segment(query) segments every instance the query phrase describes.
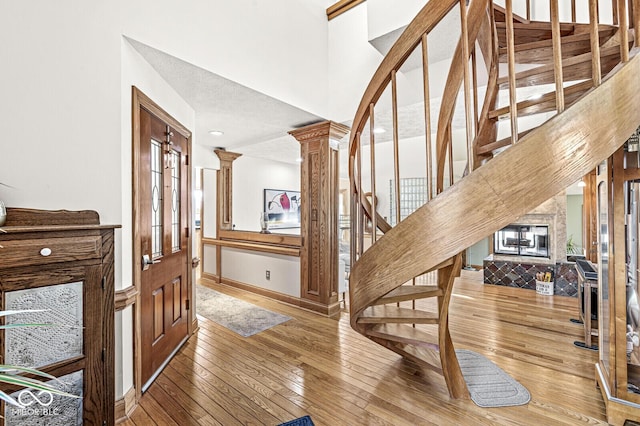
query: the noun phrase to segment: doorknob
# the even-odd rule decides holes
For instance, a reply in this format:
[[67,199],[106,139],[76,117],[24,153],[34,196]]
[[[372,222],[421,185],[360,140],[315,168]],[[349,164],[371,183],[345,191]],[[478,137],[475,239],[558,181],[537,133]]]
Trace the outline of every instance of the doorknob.
[[142,267],[143,271],[148,270],[150,265],[162,262],[159,260],[153,260],[148,254],[144,254],[142,258]]

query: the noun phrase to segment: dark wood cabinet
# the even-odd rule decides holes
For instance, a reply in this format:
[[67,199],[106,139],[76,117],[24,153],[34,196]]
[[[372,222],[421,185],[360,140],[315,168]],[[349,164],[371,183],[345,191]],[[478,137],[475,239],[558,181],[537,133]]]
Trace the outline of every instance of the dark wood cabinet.
[[1,318],[7,322],[49,324],[45,326],[12,328],[1,331],[0,360],[2,364],[12,364],[37,368],[59,379],[50,383],[81,398],[73,398],[17,388],[0,383],[1,390],[21,400],[24,409],[3,403],[1,425],[59,424],[114,425],[114,230],[115,226],[100,225],[96,212],[43,211],[26,209],[8,209],[7,222],[0,235],[0,301],[2,310],[26,309],[31,312]]

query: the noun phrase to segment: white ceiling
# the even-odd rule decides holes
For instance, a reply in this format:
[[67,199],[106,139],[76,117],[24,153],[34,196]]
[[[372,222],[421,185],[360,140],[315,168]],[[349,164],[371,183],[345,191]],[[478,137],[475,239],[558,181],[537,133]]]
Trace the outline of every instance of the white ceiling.
[[[220,147],[246,155],[291,163],[295,163],[299,155],[299,143],[286,132],[325,119],[283,102],[189,63],[135,40],[128,38],[126,39],[196,112],[196,127],[194,131],[196,143],[211,148]],[[224,136],[213,136],[207,133],[211,130],[220,130],[224,132]]]
[[[126,39],[196,112],[196,143],[211,148],[220,147],[249,156],[294,164],[299,156],[299,143],[287,132],[325,119],[237,83],[132,39]],[[399,139],[424,136],[424,107],[422,101],[398,107],[401,122]],[[430,63],[450,57],[454,47],[452,34],[430,34]],[[392,139],[392,119],[390,111],[376,110],[376,127],[383,127],[388,131],[375,137],[380,142]],[[370,42],[384,55],[402,32],[402,27]],[[464,100],[459,95],[453,125],[454,129],[464,129]],[[407,71],[422,65],[422,58],[412,54],[402,69]],[[439,110],[440,99],[431,99],[432,128],[435,129]],[[521,98],[526,98],[533,93],[540,91],[541,87],[519,88]],[[341,174],[347,174],[346,159],[341,158]],[[209,130],[223,130],[224,136],[211,136]],[[361,138],[365,144],[369,138],[366,127]],[[456,15],[450,13],[451,27],[455,28]],[[341,142],[341,147],[345,149],[348,142],[348,135]],[[352,122],[345,122],[349,127]]]

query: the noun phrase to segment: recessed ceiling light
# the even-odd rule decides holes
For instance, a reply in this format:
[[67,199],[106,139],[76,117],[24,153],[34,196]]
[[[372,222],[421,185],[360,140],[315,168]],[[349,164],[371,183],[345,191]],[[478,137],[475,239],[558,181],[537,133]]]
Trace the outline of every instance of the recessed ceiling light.
[[376,134],[381,134],[386,132],[386,130],[384,128],[380,127],[375,127],[373,131],[375,135]]
[[219,130],[210,130],[208,133],[213,136],[220,136],[224,135],[224,132]]

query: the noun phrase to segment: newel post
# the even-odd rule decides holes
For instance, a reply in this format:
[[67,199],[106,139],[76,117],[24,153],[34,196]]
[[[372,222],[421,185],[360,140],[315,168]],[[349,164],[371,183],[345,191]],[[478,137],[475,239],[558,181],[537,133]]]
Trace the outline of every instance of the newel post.
[[302,245],[300,261],[301,279],[301,306],[330,316],[339,315],[340,303],[338,299],[338,236],[339,180],[338,141],[348,133],[349,127],[330,121],[325,121],[288,132],[301,144],[301,155],[303,160],[301,164],[301,229]]

